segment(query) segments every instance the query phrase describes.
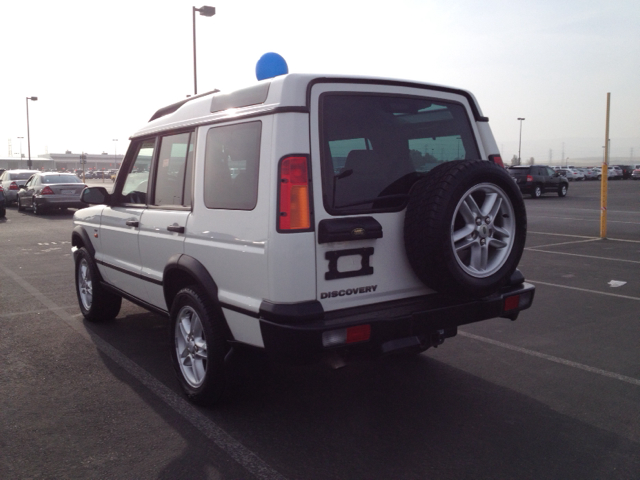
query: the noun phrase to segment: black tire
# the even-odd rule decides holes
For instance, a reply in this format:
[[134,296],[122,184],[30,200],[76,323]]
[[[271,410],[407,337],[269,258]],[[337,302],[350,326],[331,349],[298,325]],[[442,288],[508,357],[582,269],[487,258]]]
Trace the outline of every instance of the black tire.
[[2,206],[4,207],[0,207],[0,218],[4,218],[6,215],[6,207]]
[[190,401],[200,405],[211,405],[220,400],[225,388],[225,357],[229,349],[226,337],[222,314],[220,308],[215,308],[207,296],[199,287],[191,286],[179,291],[171,306],[171,352],[172,362],[182,388]]
[[25,209],[25,208],[21,203],[20,197],[18,195],[17,200],[17,207],[18,211],[24,211]]
[[535,185],[531,195],[532,198],[537,199],[541,197],[542,195],[542,189],[539,185]]
[[[488,161],[477,160],[473,161],[454,161],[443,164],[435,168],[412,188],[406,212],[404,230],[407,257],[415,273],[424,284],[439,292],[466,297],[484,297],[507,283],[518,265],[525,244],[527,224],[524,202],[516,184],[504,169]],[[490,209],[490,215],[480,211],[483,207]],[[480,213],[471,212],[476,207]]]
[[34,214],[37,215],[42,215],[45,213],[45,209],[42,207],[38,207],[38,205],[35,199],[33,200],[32,209]]
[[563,183],[559,186],[558,191],[557,193],[559,197],[564,197],[567,195],[568,189],[568,185]]
[[100,283],[100,275],[94,260],[89,253],[86,248],[82,247],[77,253],[75,257],[75,277],[76,291],[81,312],[86,320],[93,322],[100,322],[112,320],[117,316],[120,310],[122,298],[119,296],[105,290]]
[[602,175],[598,175],[597,178],[598,180],[602,180]]

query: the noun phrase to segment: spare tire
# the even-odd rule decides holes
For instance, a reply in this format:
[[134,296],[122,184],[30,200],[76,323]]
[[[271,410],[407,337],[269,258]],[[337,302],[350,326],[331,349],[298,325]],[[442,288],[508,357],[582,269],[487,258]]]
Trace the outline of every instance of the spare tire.
[[489,295],[507,283],[519,263],[525,244],[527,223],[524,202],[516,184],[505,170],[489,161],[481,160],[468,161],[463,160],[447,162],[438,166],[412,187],[405,217],[404,234],[406,253],[413,270],[423,283],[436,291],[452,295],[477,298]]

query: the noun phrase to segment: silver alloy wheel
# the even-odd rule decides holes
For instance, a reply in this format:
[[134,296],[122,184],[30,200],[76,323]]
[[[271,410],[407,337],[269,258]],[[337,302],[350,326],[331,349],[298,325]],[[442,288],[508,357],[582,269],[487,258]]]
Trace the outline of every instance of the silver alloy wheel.
[[475,278],[486,278],[497,272],[504,265],[508,258],[515,241],[516,227],[514,208],[507,194],[495,184],[489,183],[483,183],[474,186],[464,194],[456,207],[451,225],[451,240],[455,257],[458,264],[466,273]]
[[93,288],[90,267],[88,261],[83,257],[78,264],[77,286],[80,299],[85,310],[90,310],[93,302]]
[[207,371],[207,344],[202,323],[196,311],[191,306],[187,305],[180,309],[178,313],[174,331],[176,354],[180,368],[183,377],[190,386],[196,388],[202,385],[205,379]]

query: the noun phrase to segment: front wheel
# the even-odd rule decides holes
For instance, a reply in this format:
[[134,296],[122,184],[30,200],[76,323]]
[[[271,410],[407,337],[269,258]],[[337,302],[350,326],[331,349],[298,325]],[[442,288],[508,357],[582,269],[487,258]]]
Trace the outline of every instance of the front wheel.
[[212,405],[221,398],[225,385],[224,363],[228,348],[221,312],[217,312],[204,292],[196,286],[181,289],[174,299],[171,310],[171,350],[172,362],[180,383],[189,400],[199,405]]
[[20,197],[18,195],[17,201],[17,205],[18,211],[24,211],[25,209],[26,208],[22,205]]
[[78,252],[76,256],[75,282],[77,295],[81,312],[86,320],[94,322],[106,321],[111,320],[117,316],[121,307],[121,297],[105,290],[100,283],[98,269],[93,259],[86,248],[82,247]]
[[559,187],[558,192],[558,196],[560,197],[564,197],[567,195],[568,187],[566,184],[563,184]]

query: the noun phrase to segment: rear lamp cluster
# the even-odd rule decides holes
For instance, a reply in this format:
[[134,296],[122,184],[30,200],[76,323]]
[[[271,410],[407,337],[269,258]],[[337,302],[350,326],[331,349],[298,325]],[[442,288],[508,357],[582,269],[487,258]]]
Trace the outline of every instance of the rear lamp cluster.
[[356,326],[324,332],[322,336],[323,347],[329,347],[363,342],[369,340],[371,335],[371,328],[369,324],[365,324]]
[[517,295],[509,296],[504,299],[503,306],[503,310],[505,313],[510,311],[517,310],[523,310],[529,308],[531,305],[533,296],[533,292],[527,292]]
[[307,230],[311,227],[310,220],[310,210],[308,164],[306,157],[299,156],[285,157],[281,162],[280,166],[279,181],[279,211],[278,226],[279,230],[287,231],[294,230]]

